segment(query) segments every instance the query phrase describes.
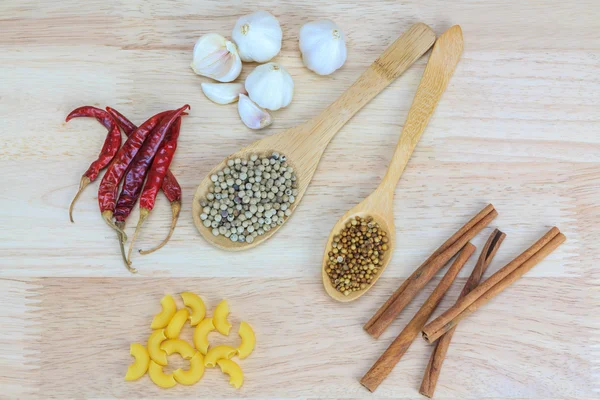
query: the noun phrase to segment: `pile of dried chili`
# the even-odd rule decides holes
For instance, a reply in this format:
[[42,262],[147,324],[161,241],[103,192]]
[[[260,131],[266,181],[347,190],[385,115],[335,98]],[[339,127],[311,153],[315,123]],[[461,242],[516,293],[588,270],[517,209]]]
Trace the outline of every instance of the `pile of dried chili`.
[[[117,232],[124,262],[129,271],[136,272],[131,266],[131,253],[134,241],[138,234],[142,224],[154,206],[156,196],[161,187],[171,205],[173,218],[168,235],[157,247],[140,254],[148,254],[163,247],[172,236],[181,207],[181,187],[174,176],[169,170],[177,145],[182,117],[190,105],[185,105],[177,110],[165,111],[155,115],[137,127],[123,115],[109,106],[106,111],[90,106],[78,107],[67,116],[66,121],[76,117],[95,117],[109,132],[99,156],[82,176],[79,189],[69,207],[69,215],[72,222],[73,207],[84,188],[97,178],[100,171],[109,166],[101,181],[98,192],[98,198],[101,215],[107,224]],[[127,255],[123,248],[128,236],[124,233],[125,221],[140,196],[140,219]],[[121,147],[121,128],[128,138]],[[122,181],[122,190],[118,192]]]

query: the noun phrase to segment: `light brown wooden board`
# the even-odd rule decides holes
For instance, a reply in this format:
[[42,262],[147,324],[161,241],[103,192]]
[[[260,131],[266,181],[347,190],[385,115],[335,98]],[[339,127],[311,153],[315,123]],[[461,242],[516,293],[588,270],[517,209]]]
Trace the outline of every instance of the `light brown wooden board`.
[[[256,398],[415,398],[431,349],[418,340],[373,397],[357,381],[416,311],[438,281],[432,282],[378,341],[369,338],[361,326],[394,290],[440,243],[487,203],[493,203],[500,216],[472,242],[480,248],[495,225],[508,234],[486,277],[506,263],[554,224],[564,232],[569,241],[507,291],[459,325],[438,383],[436,398],[596,398],[598,377],[591,372],[596,361],[598,298],[595,292],[600,231],[600,80],[597,3],[593,1],[463,2],[425,1],[339,3],[309,2],[178,2],[106,1],[91,3],[6,0],[0,3],[0,140],[0,385],[3,398],[251,397]],[[385,172],[425,65],[424,57],[354,117],[331,142],[294,217],[267,244],[240,254],[225,253],[205,243],[192,224],[191,202],[195,188],[210,169],[225,156],[267,134],[280,132],[316,115],[343,92],[398,35],[416,21],[426,22],[438,35],[455,23],[462,26],[466,51],[400,181],[394,202],[397,242],[391,264],[372,291],[350,305],[334,303],[321,288],[320,263],[328,233],[338,217],[374,190]],[[79,120],[63,124],[67,112],[79,105],[113,106],[138,123],[157,111],[187,103],[193,108],[183,122],[180,145],[172,169],[184,188],[182,216],[171,242],[159,252],[132,260],[141,273],[133,278],[123,267],[115,238],[99,217],[94,183],[83,194],[75,210],[76,224],[69,224],[67,210],[80,178],[104,140],[105,130],[94,121]],[[146,378],[132,384],[121,381],[129,362],[128,343],[145,339],[162,295],[185,290],[200,292],[212,308],[222,296],[230,301],[235,329],[242,318],[256,327],[257,352],[241,363],[247,375],[243,388],[236,392],[218,371],[208,371],[202,382],[190,388],[161,391]],[[240,123],[236,107],[211,104],[200,91],[201,79],[189,69],[192,45],[201,34],[213,31],[228,35],[238,17],[258,9],[269,9],[281,20],[284,34],[283,51],[277,58],[292,74],[297,87],[291,106],[274,114],[275,123],[265,131],[251,132]],[[317,77],[301,65],[296,34],[303,23],[323,17],[333,18],[347,33],[349,51],[347,65],[330,77]],[[137,243],[146,248],[158,243],[167,232],[171,211],[161,195]],[[439,309],[452,305],[472,265],[467,266]],[[243,78],[253,66],[244,65]]]

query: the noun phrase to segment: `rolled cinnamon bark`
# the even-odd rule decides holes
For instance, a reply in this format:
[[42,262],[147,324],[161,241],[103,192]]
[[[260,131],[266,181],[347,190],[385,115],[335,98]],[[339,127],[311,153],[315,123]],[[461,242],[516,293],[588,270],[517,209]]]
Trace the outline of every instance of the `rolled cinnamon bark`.
[[427,259],[394,293],[365,325],[364,329],[375,338],[378,338],[393,321],[396,317],[410,302],[418,293],[448,261],[458,253],[463,246],[475,236],[493,220],[498,214],[491,203],[483,209],[473,218],[462,227]]
[[[444,360],[453,335],[456,329],[456,325],[438,340],[432,353],[421,384],[420,393],[425,396],[430,398],[433,396],[442,366]],[[500,246],[506,235],[496,228],[489,237],[472,272],[467,281],[458,299],[462,298],[477,286],[483,274],[491,262]]]
[[461,320],[472,313],[527,272],[565,241],[566,237],[554,227],[528,249],[473,290],[444,313],[423,328],[423,337],[428,343],[432,343],[453,327]]
[[372,392],[376,390],[380,383],[386,378],[408,349],[424,325],[439,303],[466,262],[473,253],[476,247],[471,244],[466,243],[459,255],[442,279],[431,295],[395,340],[391,344],[359,382]]

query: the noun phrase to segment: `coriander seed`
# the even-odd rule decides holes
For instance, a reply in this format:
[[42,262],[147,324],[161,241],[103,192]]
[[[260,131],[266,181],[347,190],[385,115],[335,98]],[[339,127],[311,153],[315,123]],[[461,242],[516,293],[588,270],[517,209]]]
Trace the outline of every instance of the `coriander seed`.
[[357,216],[346,222],[341,232],[333,237],[331,247],[328,251],[326,272],[333,286],[346,296],[355,291],[365,290],[379,272],[379,265],[383,264],[383,259],[388,247],[389,239],[386,232],[370,217],[362,218]]

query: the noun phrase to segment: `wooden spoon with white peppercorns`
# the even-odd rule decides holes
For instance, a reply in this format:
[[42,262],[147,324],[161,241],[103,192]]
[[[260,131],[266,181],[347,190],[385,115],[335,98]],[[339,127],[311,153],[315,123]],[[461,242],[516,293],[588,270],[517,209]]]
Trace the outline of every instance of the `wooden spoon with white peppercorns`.
[[[194,222],[201,235],[210,243],[219,248],[231,251],[239,251],[254,247],[268,239],[275,233],[293,212],[303,196],[313,176],[324,150],[332,138],[348,120],[426,52],[435,43],[435,33],[425,24],[417,23],[404,33],[358,78],[356,82],[318,116],[296,127],[257,141],[228,157],[216,166],[202,181],[198,187],[193,201],[192,210]],[[212,215],[204,212],[206,206],[202,206],[215,182],[210,178],[228,166],[228,161],[237,159],[248,160],[251,155],[270,156],[274,151],[287,157],[287,165],[292,167],[297,177],[295,183],[297,193],[285,216],[263,232],[244,242],[232,240],[231,232],[226,232],[229,237],[219,233],[223,220],[212,211]],[[213,221],[212,227],[207,221],[213,216],[219,221]],[[235,235],[247,235],[246,231]],[[228,217],[229,210],[223,210]]]
[[[432,51],[403,128],[396,149],[384,178],[376,190],[342,216],[333,228],[327,242],[322,265],[322,278],[326,292],[334,299],[343,302],[347,302],[357,299],[373,286],[389,263],[394,249],[395,239],[395,230],[393,210],[393,201],[395,188],[404,169],[454,71],[463,50],[463,38],[460,26],[456,25],[450,28],[437,39]],[[344,257],[350,249],[345,249],[343,254],[338,247],[343,247],[341,238],[337,238],[348,223],[356,227],[356,216],[363,220],[372,218],[367,229],[374,231],[383,230],[387,239],[383,256],[372,260],[375,264],[370,261],[361,259],[357,263],[356,258],[364,257],[361,253],[352,259]],[[338,249],[334,255],[332,245],[335,236]],[[331,262],[337,262],[342,268],[332,269]],[[378,232],[377,242],[367,246],[379,245],[381,239]],[[367,275],[370,282],[360,285]],[[366,265],[366,269],[362,269],[363,261]],[[352,281],[357,273],[359,278]],[[354,230],[353,235],[361,235]],[[362,242],[367,243],[370,236]],[[372,256],[366,255],[371,260]],[[345,274],[350,278],[344,278]]]

